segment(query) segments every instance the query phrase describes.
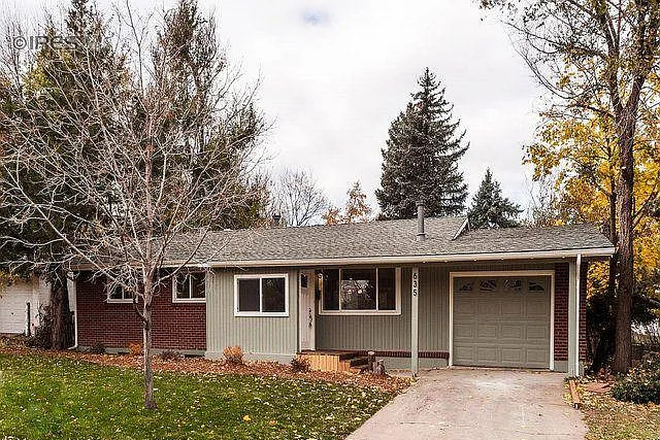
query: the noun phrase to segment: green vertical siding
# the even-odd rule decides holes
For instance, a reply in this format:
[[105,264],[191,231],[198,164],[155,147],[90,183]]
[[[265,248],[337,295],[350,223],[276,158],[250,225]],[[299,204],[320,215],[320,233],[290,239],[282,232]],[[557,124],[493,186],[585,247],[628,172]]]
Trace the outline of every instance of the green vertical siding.
[[[214,358],[221,358],[223,349],[227,346],[234,345],[240,345],[248,358],[280,360],[285,361],[293,356],[297,350],[298,289],[297,274],[297,269],[287,268],[266,269],[245,271],[214,270],[207,278],[207,308],[207,357]],[[234,275],[247,273],[264,274],[273,273],[288,274],[289,300],[289,317],[234,317]]]
[[[216,270],[207,277],[207,357],[221,357],[223,348],[229,345],[240,345],[248,357],[286,361],[298,351],[298,268],[268,268],[245,271],[237,270]],[[316,349],[352,349],[359,350],[410,351],[411,329],[411,267],[403,267],[401,273],[401,315],[319,315],[317,305],[316,336]],[[461,271],[489,271],[554,269],[552,262],[540,262],[515,264],[494,262],[489,264],[471,263],[436,265],[420,265],[419,342],[419,351],[449,351],[449,331],[448,324],[449,310],[448,285],[450,272]],[[234,317],[234,275],[243,273],[287,273],[289,282],[289,317]]]
[[[401,279],[401,315],[361,315],[353,316],[331,315],[318,315],[317,320],[317,349],[404,350],[410,350],[411,332],[411,268],[403,268]],[[420,267],[419,307],[420,319],[420,342],[419,346],[421,351],[433,351],[448,350],[448,329],[446,320],[448,303],[444,280],[447,272],[440,268]]]
[[402,303],[400,315],[318,315],[316,321],[316,349],[342,349],[403,350],[410,346],[410,337],[411,331],[410,318],[411,308],[410,293],[411,273],[410,269],[403,269],[401,276],[402,287],[401,292]]
[[[391,350],[410,350],[411,332],[411,269],[405,266],[402,270],[402,300],[401,315],[361,315],[355,316],[323,315],[317,316],[317,349]],[[449,298],[448,285],[450,272],[465,271],[489,271],[553,269],[552,263],[533,263],[509,264],[495,262],[488,264],[467,263],[428,266],[420,265],[419,330],[419,351],[449,351]]]
[[420,270],[420,317],[419,326],[420,342],[419,346],[420,351],[446,351],[449,349],[448,320],[449,313],[448,288],[448,275],[449,271],[443,267],[422,267]]

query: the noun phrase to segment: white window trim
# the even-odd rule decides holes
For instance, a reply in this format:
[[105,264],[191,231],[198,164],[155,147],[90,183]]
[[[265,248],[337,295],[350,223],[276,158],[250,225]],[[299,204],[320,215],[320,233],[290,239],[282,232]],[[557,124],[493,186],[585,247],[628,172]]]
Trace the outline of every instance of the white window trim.
[[554,315],[555,313],[555,270],[518,270],[514,271],[479,271],[457,272],[450,272],[449,277],[449,287],[448,291],[449,301],[449,349],[448,366],[453,366],[453,329],[454,315],[453,311],[454,305],[454,278],[477,277],[486,277],[490,276],[497,277],[533,277],[537,276],[550,277],[550,313],[549,320],[550,320],[549,363],[548,370],[555,371],[554,347],[555,337],[554,339],[555,321]]
[[[289,317],[289,278],[287,274],[277,273],[279,274],[248,274],[234,275],[234,317]],[[238,284],[241,279],[260,279],[259,290],[259,299],[260,309],[263,308],[262,288],[263,284],[260,280],[264,278],[283,278],[285,282],[284,288],[285,300],[285,312],[265,312],[261,311],[257,312],[252,311],[248,312],[243,312],[239,311],[239,295]]]
[[[111,291],[109,290],[107,285],[105,285],[103,290],[106,290],[106,302],[112,304],[131,304],[135,301],[132,297],[128,298],[122,297],[121,299],[114,299],[110,297],[110,295]],[[122,288],[122,296],[126,295],[126,289]]]
[[[324,310],[324,303],[325,287],[319,305],[319,315],[340,315],[344,316],[375,315],[401,315],[401,267],[395,267],[395,310],[341,310],[341,301],[339,305],[340,310]],[[393,267],[374,267],[373,269],[376,269],[376,307],[378,307],[378,269],[390,269]],[[341,286],[343,268],[338,268],[339,272],[339,282]]]
[[190,272],[196,274],[200,273],[204,273],[205,293],[204,298],[178,298],[177,295],[178,290],[177,287],[177,276],[185,274],[181,273],[177,274],[172,277],[172,289],[171,287],[172,295],[172,303],[206,303],[206,273],[200,271],[198,272]]

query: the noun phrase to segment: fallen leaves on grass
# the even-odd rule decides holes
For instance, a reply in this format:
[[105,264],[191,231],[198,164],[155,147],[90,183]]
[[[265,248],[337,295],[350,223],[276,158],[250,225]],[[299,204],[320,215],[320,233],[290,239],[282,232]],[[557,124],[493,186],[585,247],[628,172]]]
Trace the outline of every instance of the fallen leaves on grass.
[[[408,378],[392,376],[382,376],[365,373],[308,371],[304,372],[296,372],[290,366],[277,363],[260,361],[241,364],[234,364],[226,362],[209,360],[204,358],[188,358],[169,360],[154,357],[152,362],[155,371],[162,371],[195,374],[234,374],[297,379],[312,381],[355,385],[361,387],[372,387],[387,392],[399,393],[408,388],[412,382]],[[90,362],[99,365],[138,369],[142,367],[142,356],[137,356],[83,353],[75,351],[48,351],[18,347],[4,347],[0,345],[0,351],[9,354],[28,354],[33,353],[45,356],[59,357]]]
[[583,403],[582,410],[585,415],[585,421],[589,428],[589,432],[586,436],[587,440],[622,440],[626,439],[635,440],[660,440],[660,405],[651,404],[637,404],[618,401],[609,394],[610,381],[590,382],[585,381],[580,385]]
[[[38,440],[65,438],[73,440],[126,438],[150,440],[176,440],[184,438],[192,440],[302,439],[337,440],[344,438],[394,397],[394,393],[381,392],[375,388],[306,380],[301,376],[283,377],[245,374],[183,373],[161,371],[154,375],[160,409],[154,412],[143,408],[141,374],[135,364],[125,368],[97,364],[78,356],[70,359],[52,352],[47,354],[30,351],[22,354],[0,353],[0,433]],[[101,356],[101,358],[122,358],[122,356]]]

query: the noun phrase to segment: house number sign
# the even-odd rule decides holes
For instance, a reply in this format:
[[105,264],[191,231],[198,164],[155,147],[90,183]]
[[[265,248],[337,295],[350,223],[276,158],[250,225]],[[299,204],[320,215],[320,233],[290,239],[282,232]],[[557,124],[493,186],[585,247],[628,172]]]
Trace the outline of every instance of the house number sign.
[[418,295],[419,277],[419,272],[418,268],[413,268],[412,271],[412,296],[416,297]]

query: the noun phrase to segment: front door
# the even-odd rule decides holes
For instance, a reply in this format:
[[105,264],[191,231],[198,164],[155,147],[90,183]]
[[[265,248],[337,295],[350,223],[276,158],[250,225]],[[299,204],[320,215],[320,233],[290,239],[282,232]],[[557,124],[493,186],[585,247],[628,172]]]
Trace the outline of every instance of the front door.
[[314,270],[301,270],[299,278],[299,323],[300,345],[300,350],[315,350],[315,294],[316,278]]

